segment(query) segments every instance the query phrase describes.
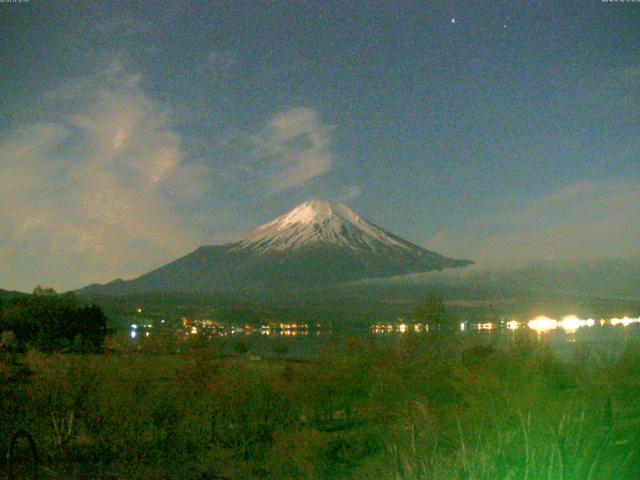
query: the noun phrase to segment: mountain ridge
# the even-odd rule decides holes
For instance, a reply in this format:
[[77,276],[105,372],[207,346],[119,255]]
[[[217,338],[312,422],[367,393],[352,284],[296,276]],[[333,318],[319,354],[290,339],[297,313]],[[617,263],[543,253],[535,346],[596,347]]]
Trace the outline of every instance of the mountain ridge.
[[104,285],[91,285],[79,290],[78,293],[114,295],[133,293],[172,291],[206,292],[232,289],[327,285],[368,278],[385,277],[407,273],[432,271],[467,266],[472,261],[451,259],[418,246],[395,235],[362,218],[346,206],[326,201],[312,200],[299,205],[289,212],[254,229],[239,241],[222,245],[204,245],[184,256],[132,280],[116,280]]

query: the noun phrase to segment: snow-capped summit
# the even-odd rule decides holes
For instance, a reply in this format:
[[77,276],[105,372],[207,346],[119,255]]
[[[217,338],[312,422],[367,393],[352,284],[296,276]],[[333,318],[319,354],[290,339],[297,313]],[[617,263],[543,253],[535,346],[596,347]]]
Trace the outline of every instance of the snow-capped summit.
[[289,212],[255,229],[238,242],[221,245],[202,246],[181,258],[130,281],[117,280],[106,285],[93,285],[83,289],[82,293],[114,295],[151,292],[208,292],[224,290],[255,288],[297,288],[308,286],[328,285],[375,277],[385,277],[465,266],[473,262],[448,258],[404,240],[365,220],[346,206],[326,201],[312,200],[299,205]]
[[383,246],[410,249],[411,245],[396,238],[387,232],[362,218],[349,208],[344,205],[326,201],[312,200],[301,204],[289,212],[251,231],[245,238],[241,240],[236,250],[250,249],[258,251],[281,250],[306,246],[321,242],[356,249],[364,249],[373,250],[377,247]]

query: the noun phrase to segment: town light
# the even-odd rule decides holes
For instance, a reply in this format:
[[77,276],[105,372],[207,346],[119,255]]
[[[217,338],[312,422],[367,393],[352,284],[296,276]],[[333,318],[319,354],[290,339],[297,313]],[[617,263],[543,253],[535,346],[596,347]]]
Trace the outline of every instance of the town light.
[[566,316],[560,321],[559,326],[563,329],[568,332],[574,332],[583,325],[583,321],[580,320],[577,316],[573,315]]
[[526,325],[531,329],[535,330],[539,333],[546,332],[553,329],[557,328],[558,324],[557,320],[551,319],[545,316],[539,316],[534,319],[529,321]]

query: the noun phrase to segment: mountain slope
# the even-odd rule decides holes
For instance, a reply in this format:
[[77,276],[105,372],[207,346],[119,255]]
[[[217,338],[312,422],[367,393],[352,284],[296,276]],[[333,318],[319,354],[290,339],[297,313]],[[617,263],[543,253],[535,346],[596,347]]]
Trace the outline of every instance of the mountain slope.
[[300,205],[288,213],[254,230],[236,247],[237,251],[243,250],[268,251],[300,248],[312,244],[322,242],[357,250],[374,250],[378,247],[396,247],[409,250],[418,247],[402,240],[376,226],[364,220],[346,206],[329,202],[313,200]]
[[0,289],[0,299],[6,299],[14,297],[27,295],[27,293],[23,292],[16,291],[12,291]]
[[346,206],[322,201],[306,202],[284,215],[255,229],[238,242],[216,246],[204,246],[187,255],[131,281],[118,280],[102,286],[94,285],[82,289],[80,293],[116,295],[134,293],[173,291],[203,292],[229,289],[295,287],[325,285],[374,277],[383,277],[469,265],[471,261],[450,259],[404,240],[363,219]]

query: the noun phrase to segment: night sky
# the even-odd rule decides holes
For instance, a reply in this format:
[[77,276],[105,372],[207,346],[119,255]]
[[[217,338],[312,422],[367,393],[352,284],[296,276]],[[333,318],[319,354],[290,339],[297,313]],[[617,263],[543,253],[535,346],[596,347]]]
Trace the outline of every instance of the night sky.
[[0,3],[0,288],[30,290],[38,283],[64,289],[138,275],[187,253],[199,245],[225,242],[313,197],[343,202],[366,218],[400,236],[437,252],[490,265],[531,260],[640,255],[640,3],[588,1],[384,2],[174,2],[104,1],[63,2],[32,0],[27,3]]

